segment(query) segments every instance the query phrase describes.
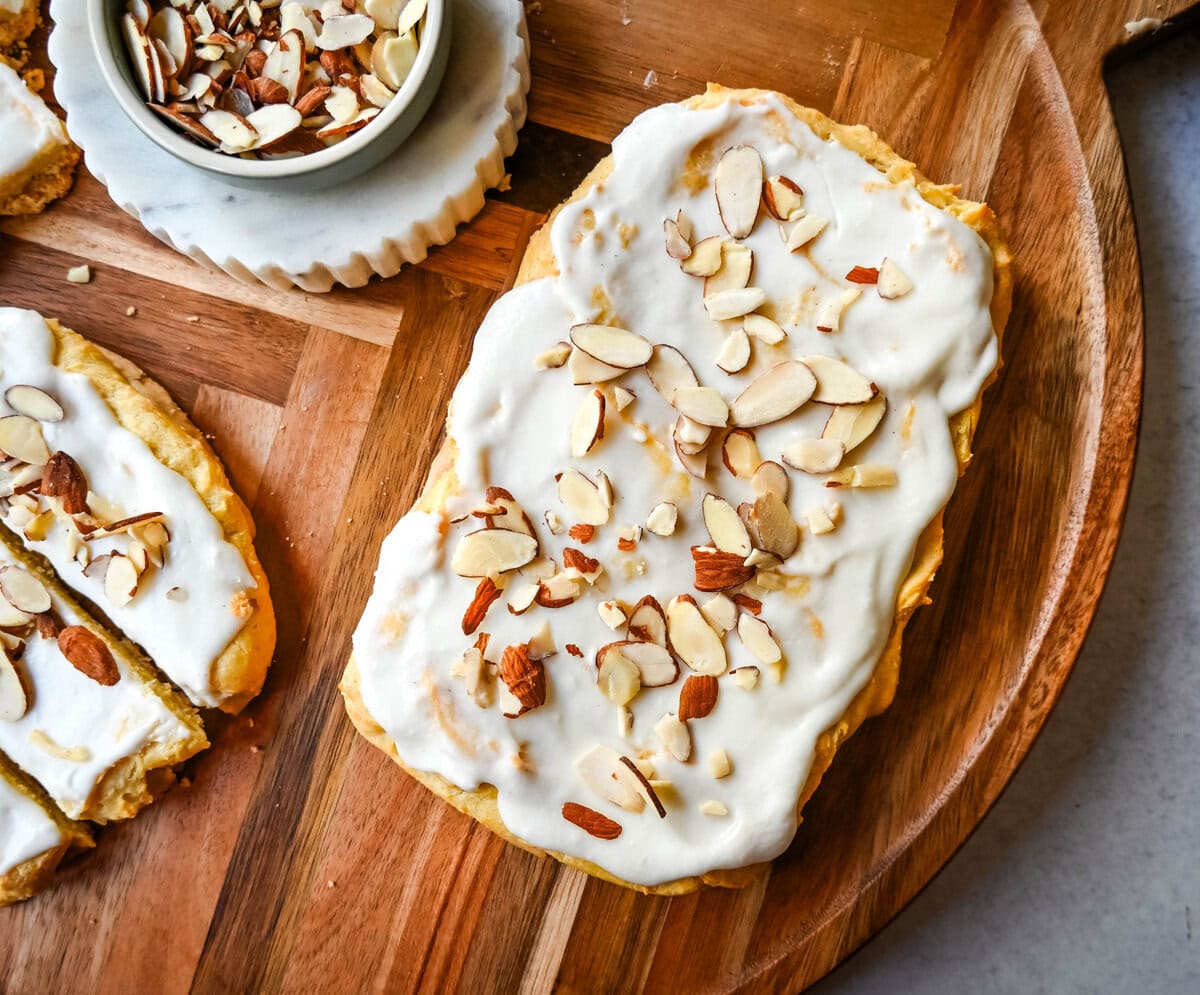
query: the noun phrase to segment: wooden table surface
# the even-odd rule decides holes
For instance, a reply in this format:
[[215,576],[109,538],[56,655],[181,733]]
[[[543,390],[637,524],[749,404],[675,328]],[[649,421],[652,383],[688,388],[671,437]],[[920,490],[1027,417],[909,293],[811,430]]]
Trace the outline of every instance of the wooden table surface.
[[[124,353],[162,381],[210,436],[254,513],[280,620],[280,645],[265,693],[241,718],[212,723],[214,747],[189,767],[190,782],[129,824],[104,830],[97,849],[36,900],[0,912],[0,990],[114,992],[795,990],[820,977],[889,919],[933,875],[982,817],[1029,748],[1068,675],[1109,566],[1126,497],[1141,398],[1142,324],[1136,245],[1119,147],[1100,76],[1102,57],[1125,39],[1124,23],[1146,12],[1133,0],[912,0],[733,1],[709,7],[678,0],[545,0],[527,4],[534,70],[529,120],[510,166],[513,180],[451,244],[393,279],[321,296],[245,287],[172,253],[119,211],[86,173],[68,198],[39,218],[0,224],[0,303],[37,308]],[[910,625],[897,702],[846,745],[812,803],[793,847],[747,890],[653,899],[596,881],[508,846],[419,787],[353,733],[336,690],[354,626],[369,592],[379,543],[418,491],[479,320],[512,280],[528,237],[641,109],[702,90],[705,81],[776,88],[841,119],[869,124],[929,174],[995,206],[1017,257],[1018,285],[1001,378],[988,392],[975,463],[947,513],[947,556],[928,607]],[[67,284],[67,267],[91,263],[91,284]],[[1185,3],[1153,4],[1161,18]]]

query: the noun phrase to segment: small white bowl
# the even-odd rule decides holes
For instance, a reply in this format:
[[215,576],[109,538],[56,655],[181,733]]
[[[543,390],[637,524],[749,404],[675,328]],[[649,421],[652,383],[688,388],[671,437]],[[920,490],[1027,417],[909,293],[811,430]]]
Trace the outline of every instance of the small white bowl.
[[125,10],[125,0],[87,0],[90,41],[105,81],[123,112],[151,141],[174,157],[240,186],[291,191],[323,188],[352,178],[382,162],[412,133],[432,104],[446,68],[451,41],[450,0],[428,0],[421,42],[415,62],[400,90],[380,113],[359,131],[325,150],[284,159],[250,160],[203,148],[179,134],[148,108],[133,73],[120,30],[120,19]]

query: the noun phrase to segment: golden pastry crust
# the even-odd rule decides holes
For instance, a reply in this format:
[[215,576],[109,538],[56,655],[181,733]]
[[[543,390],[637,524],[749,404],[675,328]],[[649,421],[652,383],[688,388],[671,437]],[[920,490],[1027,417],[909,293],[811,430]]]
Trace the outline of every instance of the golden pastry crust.
[[47,320],[56,340],[55,365],[62,370],[87,376],[124,428],[141,438],[159,461],[186,479],[221,526],[226,540],[238,549],[257,587],[239,606],[245,613],[243,626],[211,666],[212,687],[227,697],[220,710],[237,714],[260,690],[275,649],[276,625],[268,582],[253,546],[255,528],[247,507],[232,489],[221,463],[199,431],[185,417],[163,389],[149,380],[132,364],[122,361],[123,370],[100,348],[51,318]]
[[49,883],[62,860],[71,853],[91,848],[94,844],[85,824],[70,821],[60,812],[33,781],[23,774],[2,755],[0,755],[0,778],[37,803],[57,825],[63,837],[60,844],[12,868],[0,876],[0,907],[27,899],[44,889]]
[[57,146],[35,159],[28,169],[4,185],[9,189],[0,199],[0,216],[27,216],[39,214],[50,204],[65,195],[73,185],[81,153],[77,147],[69,144]]
[[0,49],[8,48],[24,42],[41,23],[38,0],[27,0],[21,10],[14,13],[0,9]]
[[[927,203],[951,213],[987,241],[994,258],[994,285],[990,311],[997,337],[1001,335],[1011,308],[1011,257],[992,212],[986,205],[958,198],[956,186],[935,185],[866,126],[845,126],[782,95],[762,90],[734,90],[710,84],[705,93],[682,102],[689,109],[709,109],[732,99],[748,106],[774,96],[824,140],[833,139],[854,152],[894,182],[911,180]],[[435,773],[414,770],[400,759],[394,742],[364,707],[356,661],[351,657],[341,685],[349,716],[361,734],[432,791],[513,844],[534,853],[547,855],[591,875],[647,894],[676,895],[691,892],[704,885],[742,888],[766,865],[722,869],[649,887],[621,880],[588,861],[533,846],[509,833],[500,817],[494,787],[488,785],[466,792]],[[900,585],[895,616],[886,646],[867,684],[858,693],[840,719],[818,738],[812,765],[798,802],[797,817],[819,784],[838,747],[868,718],[884,711],[892,701],[897,686],[903,630],[916,607],[928,601],[927,592],[943,556],[941,512],[919,536],[909,574]],[[584,196],[609,176],[613,167],[611,154],[597,164],[567,201],[560,205],[531,239],[519,270],[516,286],[559,273],[548,233],[562,208]],[[416,509],[436,513],[457,490],[454,440],[449,437],[435,458]],[[961,475],[971,460],[970,446],[982,404],[982,391],[973,404],[953,418],[950,424]]]

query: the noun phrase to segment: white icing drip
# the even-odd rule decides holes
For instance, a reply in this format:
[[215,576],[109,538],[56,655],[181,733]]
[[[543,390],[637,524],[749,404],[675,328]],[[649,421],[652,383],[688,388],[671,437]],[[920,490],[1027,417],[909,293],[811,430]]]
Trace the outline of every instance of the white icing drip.
[[47,146],[68,144],[63,124],[45,104],[40,97],[29,90],[19,76],[8,66],[0,61],[0,187],[7,177],[14,176],[25,170]]
[[18,865],[36,857],[64,842],[63,833],[55,822],[39,804],[21,792],[0,774],[0,875],[6,874]]
[[[393,739],[405,764],[442,775],[465,789],[492,783],[506,827],[535,845],[582,857],[629,881],[649,885],[774,858],[787,847],[796,829],[795,803],[811,766],[817,737],[840,717],[877,664],[891,626],[898,586],[910,567],[917,537],[953,492],[958,470],[947,419],[973,401],[995,364],[997,349],[988,311],[992,288],[990,251],[971,229],[927,204],[910,184],[892,185],[854,153],[819,139],[774,99],[748,109],[731,103],[707,112],[664,106],[642,115],[615,141],[613,175],[558,217],[551,236],[561,275],[519,287],[496,302],[477,336],[472,360],[453,397],[448,433],[456,442],[462,494],[448,508],[451,518],[478,503],[488,483],[508,488],[537,524],[543,551],[559,560],[569,538],[551,536],[541,520],[547,508],[572,521],[556,496],[554,474],[571,466],[609,474],[617,491],[613,519],[584,550],[608,567],[600,587],[569,607],[512,616],[497,602],[481,626],[499,646],[525,641],[548,620],[560,652],[547,662],[548,702],[515,721],[475,706],[449,668],[467,645],[459,624],[475,584],[448,571],[448,553],[467,526],[451,526],[444,540],[434,517],[412,511],[384,543],[374,591],[354,640],[365,705]],[[898,470],[898,486],[875,490],[826,489],[822,479],[793,471],[790,508],[799,522],[812,505],[841,502],[845,521],[829,535],[808,535],[784,568],[792,587],[763,595],[763,618],[773,629],[788,662],[783,682],[744,692],[725,676],[715,712],[690,724],[694,758],[686,765],[654,755],[657,775],[673,782],[678,799],[665,820],[624,811],[590,793],[573,773],[572,760],[599,742],[632,756],[660,748],[652,725],[678,704],[679,686],[643,690],[630,705],[634,721],[628,740],[618,734],[616,708],[595,689],[594,652],[617,637],[596,614],[598,601],[694,593],[690,546],[708,542],[698,505],[708,489],[735,504],[752,496],[748,483],[732,478],[713,455],[706,483],[688,479],[667,451],[674,414],[638,369],[620,380],[638,396],[622,417],[609,408],[605,438],[586,458],[570,458],[567,425],[587,387],[574,387],[566,370],[534,372],[532,358],[566,336],[571,323],[599,318],[598,285],[616,323],[683,350],[703,383],[733,399],[754,377],[783,358],[836,353],[876,382],[890,400],[885,422],[846,462],[887,464]],[[693,146],[713,137],[714,161],[725,146],[747,142],[762,151],[767,173],[783,173],[804,187],[808,212],[832,220],[809,254],[789,255],[765,214],[746,243],[755,250],[753,285],[764,288],[790,338],[774,349],[756,341],[753,364],[732,378],[713,365],[725,332],[704,313],[700,281],[682,274],[663,249],[662,219],[682,207],[695,223],[697,238],[722,232],[710,186],[693,196],[677,183]],[[877,266],[884,255],[897,261],[916,288],[902,300],[884,301],[869,286],[833,336],[815,331],[815,304],[799,298],[832,299],[847,286],[840,277],[855,265]],[[755,430],[762,459],[776,459],[792,439],[819,434],[830,409],[811,403],[787,420]],[[679,505],[680,526],[670,539],[646,534],[633,554],[615,552],[617,526],[638,523],[664,499]],[[616,841],[593,839],[558,815],[566,800],[588,804],[622,824]],[[722,747],[733,763],[733,775],[714,781],[703,758]],[[732,633],[724,639],[731,667],[757,664]],[[729,815],[717,819],[698,811],[709,798],[727,806]],[[625,417],[647,424],[652,439],[643,443]],[[519,747],[533,769],[523,772],[511,761]],[[562,652],[566,642],[579,644],[582,660]],[[588,210],[603,241],[589,232]]]
[[[68,817],[81,818],[95,785],[112,766],[149,746],[188,738],[191,733],[120,656],[115,657],[121,680],[107,687],[77,671],[63,656],[56,643],[34,633],[28,638],[22,659],[16,664],[30,693],[30,708],[20,720],[0,723],[0,749],[42,785]],[[57,597],[53,605],[65,625],[79,625],[79,615]],[[58,756],[38,745],[37,731],[74,757]],[[0,548],[0,565],[14,562],[8,553]]]
[[[41,424],[48,447],[73,455],[87,476],[92,491],[129,513],[163,512],[170,535],[164,566],[145,575],[134,600],[119,608],[104,595],[102,576],[86,577],[71,555],[65,526],[56,522],[44,541],[25,543],[50,561],[64,583],[97,605],[126,636],[143,647],[159,667],[199,706],[217,706],[223,697],[212,684],[211,666],[244,624],[232,607],[238,592],[254,590],[255,584],[239,551],[225,539],[221,527],[187,480],[159,462],[141,438],[122,427],[86,375],[65,373],[51,365],[52,333],[36,312],[7,308],[0,309],[0,394],[14,384],[30,384],[50,392],[67,410],[62,422]],[[121,545],[117,539],[92,542],[93,553],[98,556]],[[173,600],[165,596],[175,586],[186,592],[186,600]],[[11,411],[0,403],[0,415]]]

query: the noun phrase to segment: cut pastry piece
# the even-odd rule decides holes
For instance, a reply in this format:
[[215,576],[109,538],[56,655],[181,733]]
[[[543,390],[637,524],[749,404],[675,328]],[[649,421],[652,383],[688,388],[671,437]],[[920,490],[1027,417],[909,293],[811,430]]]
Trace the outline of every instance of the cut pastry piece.
[[35,215],[70,189],[80,154],[68,137],[63,123],[46,105],[40,96],[30,91],[17,73],[0,60],[0,215]]
[[0,753],[0,907],[27,899],[47,886],[61,861],[74,851],[91,848],[92,841],[85,825],[67,819],[36,784]]
[[25,41],[35,29],[40,21],[39,10],[39,0],[0,0],[0,49],[5,49]]
[[195,705],[235,712],[259,691],[274,648],[275,624],[267,584],[252,544],[254,526],[244,505],[231,489],[220,464],[203,439],[162,390],[122,360],[122,366],[79,335],[30,311],[0,308],[0,451],[11,457],[0,468],[0,521],[27,549],[44,557],[64,586],[93,605],[125,637],[142,648]]
[[[645,112],[613,142],[613,151],[529,244],[516,287],[492,306],[451,404],[444,445],[421,498],[388,537],[341,689],[359,730],[435,792],[515,843],[607,879],[659,895],[746,882],[790,844],[799,816],[841,741],[893,697],[903,625],[924,596],[941,554],[941,512],[967,462],[982,389],[992,376],[1009,303],[1008,257],[989,210],[932,184],[864,128],[846,128],[775,93],[710,88],[705,95]],[[457,543],[480,526],[476,512],[491,488],[501,488],[537,522],[552,508],[567,529],[591,522],[585,563],[569,532],[535,529],[531,563],[515,571],[494,563],[498,587],[539,565],[573,583],[572,598],[540,599],[521,615],[493,609],[469,637],[460,624],[479,582],[449,569]],[[637,419],[610,418],[601,446],[571,448],[570,428],[581,397],[569,369],[536,371],[534,360],[577,325],[612,320],[654,345],[645,368],[625,363],[620,384],[638,396]],[[711,237],[753,265],[735,275],[769,327],[743,368],[722,370],[722,350],[731,331],[754,320],[712,305],[717,267],[697,258]],[[836,527],[814,535],[806,512],[831,505],[829,460],[798,471],[781,461],[799,440],[859,449],[853,464],[892,486],[841,486]],[[842,285],[827,276],[887,257],[912,280],[902,307],[872,292],[845,306]],[[480,670],[455,664],[470,650],[491,663],[527,658],[530,640],[567,650],[513,676],[508,700],[475,696]],[[618,228],[656,233],[679,216],[688,218],[690,255],[681,262],[655,238],[622,242]],[[820,235],[795,246],[780,238],[779,219],[825,218]],[[761,209],[762,182],[781,175],[806,194],[789,205],[782,189]],[[887,399],[861,421],[842,415],[822,441],[834,405],[857,404],[864,412],[877,394]],[[629,620],[619,651],[599,606],[618,606]],[[560,502],[560,480],[588,481],[588,502]],[[607,757],[621,790],[579,758]],[[622,523],[642,523],[648,532],[635,542]],[[840,308],[836,326],[818,317],[826,305]],[[801,359],[837,356],[815,371]],[[653,677],[633,661],[655,662]],[[595,585],[571,577],[585,568]]]
[[[150,667],[104,630],[61,587],[56,579],[31,567],[29,554],[9,547],[10,535],[0,535],[0,637],[4,642],[4,658],[0,660],[9,684],[0,676],[0,749],[38,781],[68,817],[103,822],[131,817],[173,782],[172,767],[208,746],[204,730],[196,712],[181,695],[159,681]],[[48,611],[27,614],[13,603],[45,593]],[[22,687],[7,691],[14,673]]]

